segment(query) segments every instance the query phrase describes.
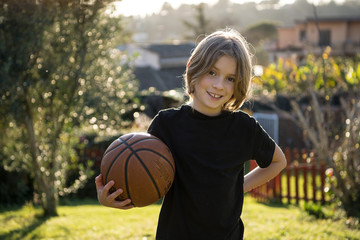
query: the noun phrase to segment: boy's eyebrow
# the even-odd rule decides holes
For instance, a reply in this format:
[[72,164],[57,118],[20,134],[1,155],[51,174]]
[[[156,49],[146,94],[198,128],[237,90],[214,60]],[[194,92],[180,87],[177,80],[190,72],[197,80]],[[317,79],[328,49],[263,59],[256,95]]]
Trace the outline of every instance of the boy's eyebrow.
[[[216,71],[220,71],[219,70],[214,64],[213,66],[212,69],[213,67]],[[234,74],[227,74],[231,76],[236,76],[235,72]]]

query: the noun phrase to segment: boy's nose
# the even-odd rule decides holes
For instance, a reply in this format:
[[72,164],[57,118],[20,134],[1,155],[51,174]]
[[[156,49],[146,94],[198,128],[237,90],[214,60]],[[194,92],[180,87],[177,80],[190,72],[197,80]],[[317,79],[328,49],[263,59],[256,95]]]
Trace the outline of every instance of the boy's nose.
[[213,86],[216,90],[217,89],[223,89],[223,79],[220,77],[218,77],[218,79],[217,77],[215,81],[214,79]]

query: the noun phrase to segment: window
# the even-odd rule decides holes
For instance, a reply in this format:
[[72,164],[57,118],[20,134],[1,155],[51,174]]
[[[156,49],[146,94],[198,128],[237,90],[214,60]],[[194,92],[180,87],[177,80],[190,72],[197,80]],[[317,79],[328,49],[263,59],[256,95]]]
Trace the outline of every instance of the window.
[[301,30],[300,33],[300,39],[298,39],[302,42],[306,40],[306,31],[305,30]]
[[320,30],[319,42],[319,46],[330,46],[331,44],[331,31],[329,30]]

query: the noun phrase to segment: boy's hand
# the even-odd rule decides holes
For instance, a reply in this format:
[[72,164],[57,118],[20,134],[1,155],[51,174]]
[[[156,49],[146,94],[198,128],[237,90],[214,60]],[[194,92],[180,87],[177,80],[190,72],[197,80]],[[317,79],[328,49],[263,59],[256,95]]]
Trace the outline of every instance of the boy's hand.
[[135,206],[131,205],[131,200],[127,199],[123,201],[117,201],[116,199],[123,191],[122,189],[118,189],[114,192],[113,193],[109,193],[109,191],[114,184],[114,180],[109,182],[104,186],[102,182],[102,176],[100,173],[95,179],[98,201],[103,205],[109,207],[121,209],[129,209],[134,207]]

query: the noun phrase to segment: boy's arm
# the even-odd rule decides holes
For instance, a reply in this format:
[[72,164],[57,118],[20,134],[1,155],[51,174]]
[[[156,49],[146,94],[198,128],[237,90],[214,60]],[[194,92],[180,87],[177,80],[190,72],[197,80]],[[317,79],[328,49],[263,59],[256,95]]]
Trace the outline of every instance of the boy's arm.
[[267,182],[276,176],[286,167],[287,163],[286,159],[282,151],[278,145],[275,145],[275,150],[273,156],[272,162],[271,163],[268,167],[264,168],[257,167],[244,176],[244,192],[250,191],[251,190]]

